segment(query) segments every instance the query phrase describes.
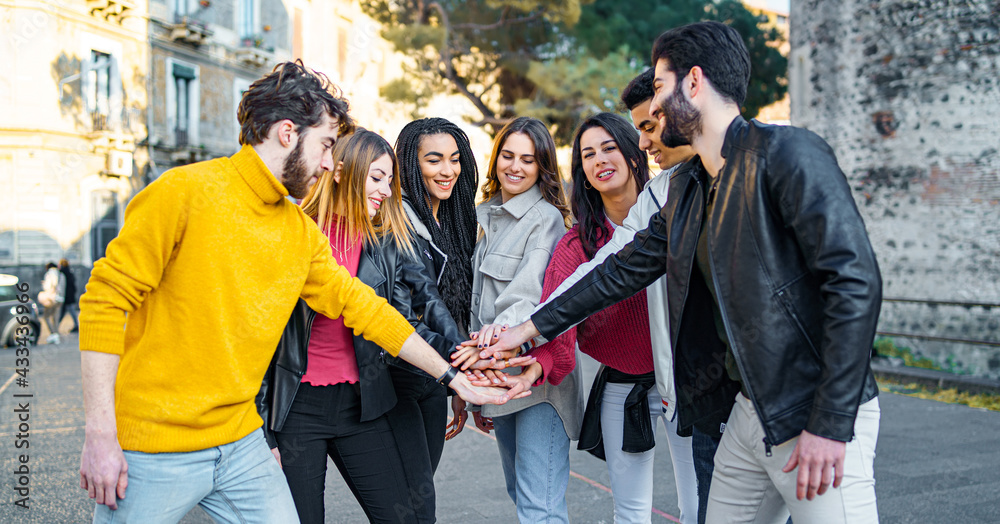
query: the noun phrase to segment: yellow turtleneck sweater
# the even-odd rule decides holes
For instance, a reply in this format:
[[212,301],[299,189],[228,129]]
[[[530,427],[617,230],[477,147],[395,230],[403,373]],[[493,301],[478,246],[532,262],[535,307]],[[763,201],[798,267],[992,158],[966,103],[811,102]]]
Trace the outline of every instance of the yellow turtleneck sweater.
[[200,450],[236,441],[263,425],[253,402],[284,327],[299,296],[313,309],[333,319],[342,315],[347,326],[395,355],[414,328],[366,285],[335,264],[327,239],[297,205],[285,198],[288,193],[251,147],[245,146],[234,156],[172,169],[135,196],[127,208],[123,229],[107,248],[106,257],[96,262],[81,302],[80,349],[121,355],[115,391],[118,438],[123,449],[152,453]]

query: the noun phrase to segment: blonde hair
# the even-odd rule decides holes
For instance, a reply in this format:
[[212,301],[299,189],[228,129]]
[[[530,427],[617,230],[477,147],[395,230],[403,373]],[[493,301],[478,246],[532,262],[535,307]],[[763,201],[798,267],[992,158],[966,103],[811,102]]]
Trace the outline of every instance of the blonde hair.
[[[403,210],[397,159],[392,148],[380,135],[364,129],[360,129],[338,140],[333,152],[333,164],[340,167],[340,182],[335,181],[333,172],[325,172],[301,202],[303,212],[315,219],[323,232],[340,243],[339,249],[346,250],[352,241],[360,236],[366,245],[377,245],[380,238],[389,237],[407,254],[415,257],[412,245],[411,227]],[[369,218],[365,188],[371,164],[387,153],[390,157],[392,164],[391,196],[383,201],[382,205],[374,217]],[[340,220],[334,219],[339,210]]]

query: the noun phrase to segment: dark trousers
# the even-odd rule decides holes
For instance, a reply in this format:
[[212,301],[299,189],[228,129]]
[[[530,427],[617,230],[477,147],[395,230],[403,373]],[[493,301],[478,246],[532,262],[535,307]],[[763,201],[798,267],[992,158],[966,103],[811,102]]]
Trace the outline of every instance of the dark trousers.
[[714,470],[714,457],[722,437],[722,433],[704,433],[694,426],[692,438],[692,452],[697,482],[698,504],[698,524],[705,524],[705,519],[712,477]]
[[353,385],[312,386],[303,382],[299,387],[282,431],[275,433],[284,473],[291,491],[301,523],[324,523],[324,491],[328,456],[332,459],[371,522],[390,523],[415,522],[408,500],[409,488],[396,442],[385,416],[366,422],[360,422],[361,400]]
[[389,366],[397,397],[397,404],[387,415],[389,423],[398,443],[401,456],[405,457],[404,468],[407,480],[411,489],[410,496],[412,508],[419,523],[432,523],[436,521],[436,509],[434,481],[433,477],[443,452],[445,432],[447,421],[447,390],[432,379],[400,368]]

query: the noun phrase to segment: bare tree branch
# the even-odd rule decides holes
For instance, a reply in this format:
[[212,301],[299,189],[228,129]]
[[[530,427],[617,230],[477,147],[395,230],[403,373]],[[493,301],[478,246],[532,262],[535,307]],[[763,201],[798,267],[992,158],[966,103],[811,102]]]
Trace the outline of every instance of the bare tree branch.
[[505,118],[489,117],[470,123],[478,127],[483,127],[487,125],[491,126],[495,129],[500,129],[505,125],[513,120],[513,118]]
[[439,71],[441,75],[445,78],[482,113],[484,125],[489,124],[491,120],[496,120],[496,114],[483,102],[482,98],[471,92],[465,82],[456,73],[452,59],[452,54],[449,43],[451,28],[448,14],[438,2],[433,2],[426,5],[427,10],[432,9],[438,11],[445,34],[444,44],[441,49],[441,65],[443,70]]
[[542,16],[542,12],[538,11],[528,16],[511,19],[506,18],[509,13],[510,6],[506,6],[501,13],[497,22],[488,25],[467,23],[463,24],[457,24],[453,26],[456,29],[488,30],[497,29],[506,25],[512,25],[520,23],[526,23],[537,19]]

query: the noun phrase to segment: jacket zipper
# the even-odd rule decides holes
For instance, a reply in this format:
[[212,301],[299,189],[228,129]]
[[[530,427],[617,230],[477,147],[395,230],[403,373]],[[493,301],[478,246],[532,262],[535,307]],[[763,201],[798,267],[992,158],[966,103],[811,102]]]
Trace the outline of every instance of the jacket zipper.
[[[744,371],[744,367],[736,347],[735,340],[731,331],[723,301],[717,299],[717,304],[728,340],[728,346],[733,355],[740,373],[742,385],[749,394],[749,398],[757,414],[759,420],[762,413],[756,400],[753,390],[748,382],[745,382],[746,373]],[[718,280],[715,276],[711,229],[712,216],[707,216],[703,227],[710,227],[710,231],[706,234],[707,248],[709,259],[709,269],[712,273],[712,280],[716,298],[722,296]],[[760,420],[765,436],[764,440],[766,456],[771,456],[771,447],[770,440],[773,435],[767,426]],[[721,177],[723,172],[719,172],[716,176]],[[719,183],[720,179],[716,179],[715,184]]]

